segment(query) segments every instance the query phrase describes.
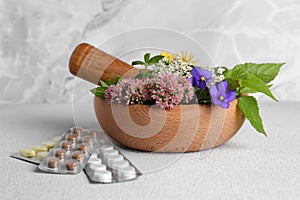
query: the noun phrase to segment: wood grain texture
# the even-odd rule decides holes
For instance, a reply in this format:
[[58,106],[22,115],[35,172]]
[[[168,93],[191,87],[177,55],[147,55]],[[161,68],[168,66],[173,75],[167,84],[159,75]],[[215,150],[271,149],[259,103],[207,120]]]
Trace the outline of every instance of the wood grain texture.
[[70,58],[69,63],[69,69],[72,74],[83,79],[88,81],[92,83],[99,84],[99,80],[106,81],[109,79],[114,80],[118,74],[123,78],[135,77],[139,73],[138,69],[137,69],[126,63],[86,43],[82,43],[77,46],[73,52]]
[[121,104],[108,104],[102,98],[95,97],[94,104],[96,115],[100,125],[109,135],[113,139],[125,146],[131,148],[145,151],[168,152],[188,152],[197,151],[214,147],[222,144],[235,135],[245,121],[245,117],[240,109],[238,108],[236,99],[232,102],[229,109],[224,109],[214,105],[200,105],[196,104],[186,105],[179,105],[170,111],[167,111],[156,106],[142,105],[132,105],[128,106]]

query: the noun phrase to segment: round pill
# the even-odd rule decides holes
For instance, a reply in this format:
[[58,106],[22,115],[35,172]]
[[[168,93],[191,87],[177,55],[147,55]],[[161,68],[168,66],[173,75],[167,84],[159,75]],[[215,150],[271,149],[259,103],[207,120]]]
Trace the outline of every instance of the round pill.
[[131,166],[126,166],[128,167],[123,167],[118,169],[118,178],[123,180],[135,178],[136,177],[136,173],[135,168]]
[[37,155],[38,160],[43,161],[48,154],[50,152],[42,151],[40,152],[38,152]]
[[52,169],[57,168],[59,167],[59,159],[55,157],[52,157],[48,159],[48,167],[50,168],[54,168]]
[[98,137],[99,133],[100,135],[99,131],[92,129],[90,129],[89,132],[89,136],[94,138]]
[[66,151],[63,149],[56,149],[54,152],[55,157],[59,158],[60,159],[65,159],[66,155]]
[[68,134],[67,136],[67,140],[70,142],[75,143],[78,141],[78,136],[75,134]]
[[112,165],[113,162],[122,161],[123,159],[123,155],[117,154],[119,155],[111,155],[107,157],[107,163],[109,166],[113,166]]
[[75,170],[77,168],[77,164],[78,165],[76,160],[68,160],[68,162],[67,160],[65,164],[67,169],[68,170]]
[[111,167],[114,169],[117,169],[127,167],[129,166],[129,162],[127,160],[123,160],[121,161],[117,161],[113,162]]
[[71,129],[71,133],[79,134],[82,133],[83,129],[82,131],[82,128],[78,127],[74,127],[72,128]]
[[84,157],[83,153],[80,151],[76,151],[72,153],[72,158],[78,161],[82,161]]
[[84,143],[89,144],[87,145],[92,145],[94,141],[94,139],[93,138],[89,136],[85,136],[83,139]]
[[111,182],[112,180],[112,173],[110,171],[104,170],[102,171],[96,171],[93,173],[94,179],[98,180],[96,181],[105,182]]
[[97,158],[91,158],[88,160],[88,164],[101,164],[101,159]]
[[106,170],[106,166],[102,164],[90,164],[89,167],[90,170],[93,171],[101,171]]
[[86,153],[88,151],[88,147],[84,144],[83,143],[79,143],[77,146],[77,150],[82,151],[84,153]]
[[72,143],[67,141],[63,141],[62,143],[61,141],[61,148],[67,151],[70,151],[72,148]]
[[105,151],[112,150],[114,149],[112,145],[107,144],[103,144],[105,145],[101,145],[99,148],[99,151],[100,153]]
[[36,154],[35,150],[31,148],[22,148],[24,149],[20,149],[19,152],[20,155],[26,157],[34,157]]

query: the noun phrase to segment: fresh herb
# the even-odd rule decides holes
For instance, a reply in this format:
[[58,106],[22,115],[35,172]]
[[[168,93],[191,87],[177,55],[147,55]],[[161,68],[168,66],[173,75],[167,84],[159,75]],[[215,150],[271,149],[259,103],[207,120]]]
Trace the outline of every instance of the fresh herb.
[[105,99],[105,93],[108,87],[112,85],[116,85],[121,79],[121,77],[117,75],[115,79],[116,80],[113,80],[109,79],[105,82],[101,80],[99,82],[100,87],[97,87],[91,90],[90,90],[95,96]]
[[273,100],[278,101],[270,91],[271,84],[269,84],[277,75],[280,69],[285,63],[265,63],[261,64],[249,63],[237,65],[232,69],[228,70],[228,69],[224,72],[225,78],[228,82],[231,89],[236,89],[236,93],[239,97],[238,98],[238,105],[252,125],[257,131],[266,135],[263,125],[262,120],[259,114],[259,108],[256,99],[252,96],[240,96],[241,94],[248,93],[254,93],[259,92],[263,93],[268,96]]
[[146,69],[149,66],[156,64],[163,58],[165,57],[163,55],[159,55],[153,56],[154,57],[150,58],[150,53],[146,53],[144,56],[144,62],[142,61],[133,61],[132,63],[133,67],[135,65],[144,65]]
[[[151,57],[150,53],[145,53],[143,61],[133,61],[131,65],[143,65],[145,67],[135,79],[122,80],[119,84],[120,76],[115,81],[109,80],[105,82],[100,81],[100,86],[90,91],[97,96],[105,99],[105,93],[108,87],[114,84],[118,84],[117,88],[110,88],[112,92],[106,95],[108,98],[106,101],[126,103],[128,105],[133,103],[144,104],[157,104],[162,107],[170,109],[180,103],[189,103],[193,95],[196,96],[199,104],[216,104],[224,108],[229,108],[230,104],[234,99],[238,99],[238,106],[255,129],[266,136],[268,136],[263,126],[263,122],[259,113],[259,109],[257,101],[254,96],[248,96],[248,94],[260,92],[266,95],[272,99],[278,101],[271,92],[272,83],[269,83],[275,79],[284,63],[264,63],[260,64],[250,63],[240,64],[235,66],[231,69],[224,67],[211,68],[207,66],[195,66],[192,60],[192,53],[189,57],[186,51],[181,57],[177,54],[171,54],[167,52],[162,52],[161,55]],[[156,64],[150,71],[146,67]],[[124,94],[117,90],[123,90]]]

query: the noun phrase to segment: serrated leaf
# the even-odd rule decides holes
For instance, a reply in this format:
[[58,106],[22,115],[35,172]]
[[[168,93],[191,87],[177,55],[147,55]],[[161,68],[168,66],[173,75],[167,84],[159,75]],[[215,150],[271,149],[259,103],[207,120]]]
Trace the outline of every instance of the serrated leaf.
[[247,63],[243,64],[240,64],[235,66],[232,70],[232,74],[230,74],[231,76],[238,77],[244,77],[248,74],[252,74],[256,76],[262,80],[266,83],[268,83],[273,80],[277,76],[280,69],[285,63],[263,63],[259,64],[251,63]]
[[147,53],[144,55],[144,59],[145,63],[148,63],[149,62],[150,54],[151,53]]
[[161,55],[157,55],[157,56],[152,57],[147,64],[152,65],[158,63],[159,61],[160,60],[165,57]]
[[241,91],[244,88],[248,88],[252,90],[254,92],[261,92],[265,94],[271,98],[276,101],[278,101],[273,95],[270,90],[268,86],[267,86],[265,82],[256,76],[252,74],[248,74],[241,82]]
[[263,126],[262,119],[259,114],[259,109],[258,104],[256,100],[253,96],[243,96],[238,98],[238,105],[239,107],[242,111],[253,127],[259,132],[267,136]]
[[145,65],[145,63],[141,61],[133,61],[132,64],[132,66],[137,65]]

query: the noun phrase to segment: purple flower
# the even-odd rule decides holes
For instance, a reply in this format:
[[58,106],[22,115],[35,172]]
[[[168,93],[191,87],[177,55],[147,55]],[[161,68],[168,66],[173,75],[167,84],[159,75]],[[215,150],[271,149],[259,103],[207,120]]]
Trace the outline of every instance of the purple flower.
[[234,90],[232,90],[228,91],[228,82],[226,81],[222,81],[216,85],[212,85],[210,89],[210,94],[212,98],[213,103],[219,105],[223,108],[229,108],[230,104],[230,102],[234,100],[236,96],[236,94]]
[[212,82],[212,72],[208,70],[205,70],[200,67],[196,67],[192,69],[191,73],[192,77],[190,79],[191,82],[193,87],[197,87],[202,90],[205,89],[207,81],[208,82]]

